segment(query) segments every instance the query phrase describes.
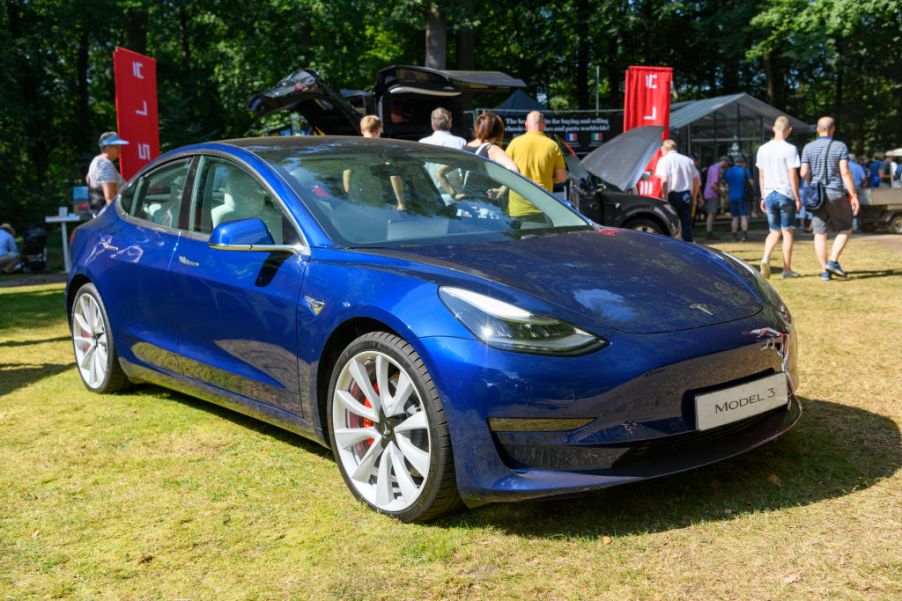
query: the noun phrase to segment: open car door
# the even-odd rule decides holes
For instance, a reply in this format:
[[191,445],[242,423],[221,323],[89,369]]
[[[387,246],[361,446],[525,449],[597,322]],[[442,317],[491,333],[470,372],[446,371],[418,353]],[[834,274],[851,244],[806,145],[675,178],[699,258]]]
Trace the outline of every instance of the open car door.
[[359,121],[361,116],[348,101],[328,87],[313,69],[300,69],[292,73],[272,88],[251,96],[247,106],[258,115],[263,116],[282,110],[290,110],[299,112],[320,135],[359,135]]
[[521,80],[497,71],[455,71],[434,69],[417,66],[395,65],[378,71],[374,87],[374,96],[376,111],[383,120],[383,136],[406,139],[418,139],[431,134],[431,111],[438,107],[444,107],[452,113],[452,132],[467,139],[470,135],[463,112],[468,109],[468,96],[473,93],[504,93],[516,88],[523,88],[526,84]]

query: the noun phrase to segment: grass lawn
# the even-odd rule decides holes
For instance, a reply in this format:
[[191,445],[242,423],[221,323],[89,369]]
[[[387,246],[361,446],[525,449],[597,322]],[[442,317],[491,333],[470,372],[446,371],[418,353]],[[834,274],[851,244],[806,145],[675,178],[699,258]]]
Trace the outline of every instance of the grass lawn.
[[[792,281],[772,280],[792,311],[801,337],[801,395],[805,413],[799,426],[782,439],[736,459],[693,472],[564,500],[490,506],[458,513],[426,525],[404,525],[364,509],[345,488],[330,453],[311,442],[209,404],[147,385],[113,397],[87,393],[75,371],[63,309],[61,284],[0,290],[0,599],[523,599],[902,599],[902,487],[900,435],[902,416],[902,253],[863,239],[853,239],[844,258],[848,281],[820,282],[810,241],[799,243],[794,267],[807,277]],[[718,244],[752,263],[759,258],[760,242]]]

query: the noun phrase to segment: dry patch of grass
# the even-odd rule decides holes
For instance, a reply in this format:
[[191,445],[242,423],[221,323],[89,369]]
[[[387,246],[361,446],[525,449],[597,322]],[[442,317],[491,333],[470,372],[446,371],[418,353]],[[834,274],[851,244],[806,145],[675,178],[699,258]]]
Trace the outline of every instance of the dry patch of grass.
[[[83,388],[73,365],[59,286],[0,290],[0,590],[0,599],[633,599],[888,599],[902,596],[902,454],[899,431],[902,376],[902,255],[856,238],[843,259],[851,278],[826,284],[818,281],[810,242],[799,244],[794,267],[808,277],[773,283],[790,307],[802,336],[801,389],[805,414],[799,427],[779,441],[738,458],[686,474],[595,493],[571,500],[488,506],[425,525],[402,525],[362,508],[346,490],[330,455],[313,443],[208,404],[147,385],[117,396],[92,395]],[[751,262],[758,258],[758,243],[720,245]]]

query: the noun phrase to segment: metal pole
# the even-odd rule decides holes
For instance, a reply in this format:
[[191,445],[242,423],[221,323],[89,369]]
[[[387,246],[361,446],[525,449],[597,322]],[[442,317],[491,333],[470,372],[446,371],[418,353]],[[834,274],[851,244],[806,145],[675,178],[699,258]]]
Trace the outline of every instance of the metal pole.
[[600,66],[596,64],[596,78],[595,101],[595,105],[596,117],[599,110],[599,99],[600,77]]

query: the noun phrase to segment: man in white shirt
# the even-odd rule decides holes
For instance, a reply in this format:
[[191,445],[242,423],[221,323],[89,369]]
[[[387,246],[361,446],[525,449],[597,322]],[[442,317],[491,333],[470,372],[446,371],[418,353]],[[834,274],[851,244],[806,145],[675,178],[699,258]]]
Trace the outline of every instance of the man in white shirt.
[[662,156],[658,162],[654,173],[661,181],[664,198],[671,204],[679,216],[682,230],[681,234],[684,241],[692,242],[692,205],[696,201],[701,183],[698,171],[690,158],[675,151],[676,143],[672,138],[664,141],[661,148]]
[[771,271],[769,263],[771,254],[782,237],[783,279],[795,278],[800,276],[791,269],[791,260],[796,213],[802,209],[799,192],[799,176],[800,158],[796,147],[785,141],[792,132],[788,117],[780,116],[775,121],[773,126],[774,138],[758,149],[756,164],[759,171],[759,181],[762,196],[760,205],[768,220],[769,233],[765,241],[764,252],[761,262],[761,272],[764,278],[769,278]]
[[434,134],[418,140],[422,143],[430,144],[440,146],[456,149],[463,149],[466,145],[466,140],[460,137],[453,135],[450,131],[452,124],[452,115],[447,109],[441,107],[434,109],[431,115],[431,123]]

